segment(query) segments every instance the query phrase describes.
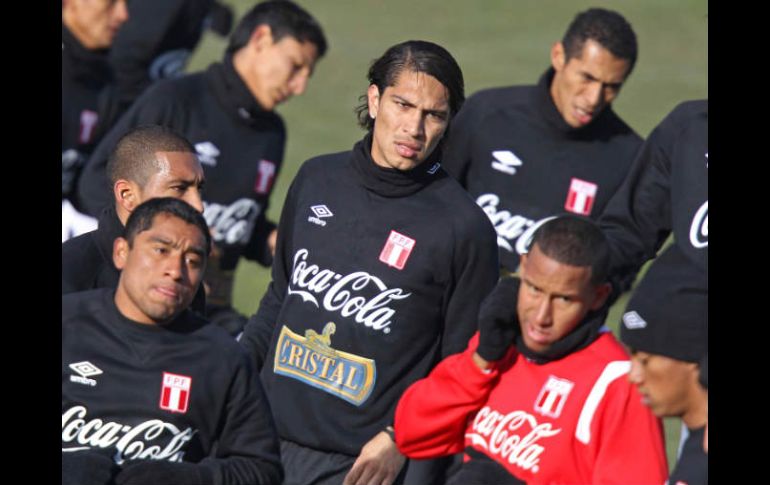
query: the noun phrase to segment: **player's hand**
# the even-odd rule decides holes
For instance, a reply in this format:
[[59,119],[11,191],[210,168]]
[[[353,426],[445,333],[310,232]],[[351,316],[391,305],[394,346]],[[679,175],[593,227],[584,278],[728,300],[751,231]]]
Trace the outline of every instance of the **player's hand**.
[[478,320],[479,324],[479,344],[475,353],[486,361],[496,361],[504,357],[508,349],[513,343],[520,330],[517,312],[517,305],[520,279],[511,277],[505,277],[500,279],[494,289],[483,301],[480,307]]
[[343,481],[343,485],[391,485],[405,464],[406,458],[398,450],[396,445],[387,433],[381,432],[363,446],[361,452]]

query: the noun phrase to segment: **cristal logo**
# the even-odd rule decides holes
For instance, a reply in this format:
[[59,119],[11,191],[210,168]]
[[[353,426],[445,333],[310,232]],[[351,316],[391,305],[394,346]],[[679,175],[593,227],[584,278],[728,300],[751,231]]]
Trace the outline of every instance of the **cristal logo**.
[[488,405],[479,411],[474,420],[471,432],[466,433],[466,438],[470,439],[474,446],[479,446],[511,464],[536,473],[539,471],[539,459],[545,448],[537,443],[541,438],[551,437],[559,433],[562,429],[552,429],[552,423],[538,424],[536,418],[524,411],[515,411],[505,415],[493,410]]
[[[198,431],[191,428],[181,430],[172,424],[157,419],[145,421],[135,426],[124,425],[118,422],[104,421],[97,418],[86,421],[87,409],[83,406],[74,406],[62,414],[62,452],[71,452],[93,448],[108,448],[114,446],[117,451],[114,457],[115,462],[120,466],[125,460],[146,459],[164,460],[181,463],[185,452],[183,448]],[[72,443],[80,446],[64,447],[65,443]]]
[[701,206],[696,213],[691,224],[690,233],[690,243],[696,248],[703,248],[708,246],[708,200],[701,205]]
[[204,217],[211,231],[213,240],[218,243],[231,244],[245,244],[249,241],[255,222],[261,211],[260,205],[252,199],[242,198],[229,205],[225,205],[214,203],[205,203]]
[[361,270],[344,276],[329,269],[322,269],[318,266],[307,262],[309,251],[303,248],[298,250],[294,255],[292,275],[289,283],[288,294],[301,296],[303,302],[311,303],[317,307],[323,306],[325,310],[339,313],[344,317],[353,317],[354,321],[376,330],[380,330],[384,333],[389,333],[395,310],[388,305],[395,300],[402,300],[412,295],[399,288],[388,288],[381,279]]

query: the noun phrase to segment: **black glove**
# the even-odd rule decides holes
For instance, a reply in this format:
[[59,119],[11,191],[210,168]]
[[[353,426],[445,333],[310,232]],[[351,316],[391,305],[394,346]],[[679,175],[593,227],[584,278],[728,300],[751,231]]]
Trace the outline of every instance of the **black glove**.
[[92,450],[69,452],[62,452],[62,485],[111,485],[116,474],[120,469],[110,456],[113,451],[100,450]]
[[479,330],[479,344],[476,351],[485,361],[496,361],[502,358],[519,333],[519,322],[517,312],[517,305],[520,279],[511,277],[503,277],[488,296],[484,299],[480,307],[478,320]]
[[127,464],[115,479],[115,485],[213,485],[214,481],[213,471],[205,466],[189,463],[184,463],[154,460],[141,460]]

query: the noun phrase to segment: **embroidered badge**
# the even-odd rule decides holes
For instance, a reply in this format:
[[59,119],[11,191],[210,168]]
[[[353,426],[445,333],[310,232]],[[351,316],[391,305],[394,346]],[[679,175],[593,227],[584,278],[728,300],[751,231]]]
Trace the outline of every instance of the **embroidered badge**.
[[569,190],[565,204],[565,210],[582,215],[590,215],[596,195],[598,187],[596,184],[576,178],[572,178]]
[[402,270],[405,266],[406,262],[415,246],[416,241],[408,237],[393,230],[391,230],[389,237],[379,256],[379,260],[389,266]]
[[163,377],[160,401],[160,408],[171,412],[186,413],[188,406],[191,388],[191,377],[163,372]]
[[536,412],[548,417],[555,418],[559,417],[570,392],[574,388],[574,383],[568,380],[559,378],[550,375],[547,381],[541,390],[535,402],[534,408]]
[[278,339],[274,361],[274,372],[303,382],[358,406],[364,403],[370,395],[376,380],[376,366],[374,360],[334,349],[331,345],[331,338],[337,329],[335,323],[329,321],[324,327],[321,335],[312,329],[306,330],[305,337],[292,332],[287,326],[283,325]]

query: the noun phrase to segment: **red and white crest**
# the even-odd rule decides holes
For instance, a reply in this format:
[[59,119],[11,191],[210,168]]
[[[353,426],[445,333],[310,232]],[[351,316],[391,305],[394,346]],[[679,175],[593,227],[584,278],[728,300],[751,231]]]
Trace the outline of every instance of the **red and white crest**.
[[189,400],[192,380],[191,377],[164,372],[161,393],[160,404],[160,408],[166,410],[173,412],[184,413],[187,411]]
[[263,159],[259,161],[257,178],[254,187],[255,192],[259,194],[268,194],[272,186],[274,178],[275,178],[276,166],[274,162]]
[[596,195],[598,187],[596,184],[576,178],[572,178],[569,190],[565,204],[565,210],[582,215],[590,215]]
[[569,394],[574,386],[574,383],[568,380],[559,378],[550,375],[536,399],[534,407],[535,411],[547,417],[558,418],[563,408]]
[[406,261],[414,248],[416,241],[408,237],[393,230],[392,229],[379,257],[380,261],[390,266],[401,270],[405,267]]

